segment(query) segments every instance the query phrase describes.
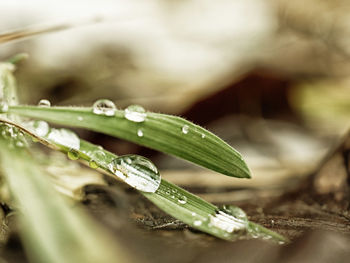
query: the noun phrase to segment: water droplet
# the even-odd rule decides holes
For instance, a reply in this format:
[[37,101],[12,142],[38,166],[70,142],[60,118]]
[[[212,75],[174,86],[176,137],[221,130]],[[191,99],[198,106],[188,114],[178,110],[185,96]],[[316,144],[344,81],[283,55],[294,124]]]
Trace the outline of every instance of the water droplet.
[[187,197],[183,195],[179,197],[178,198],[178,202],[181,204],[186,204],[187,202]]
[[89,161],[89,167],[91,167],[93,169],[97,169],[98,167],[98,165],[96,161],[92,159]]
[[237,231],[246,230],[246,229],[248,225],[248,220],[246,216],[244,218],[242,212],[245,214],[242,210],[236,207],[232,206],[225,206],[225,207],[217,211],[214,215],[210,215],[210,222],[213,226],[218,228],[229,233],[231,233]]
[[191,213],[192,216],[196,216],[197,214],[194,212]]
[[47,139],[55,143],[60,144],[67,147],[68,148],[79,149],[80,147],[80,140],[78,136],[73,132],[69,130],[65,129],[58,129],[52,128],[47,136]]
[[5,113],[8,111],[8,107],[9,108],[7,103],[5,102],[1,102],[0,105],[0,113]]
[[286,243],[284,241],[280,241],[279,240],[278,244],[282,245]]
[[93,105],[93,113],[98,114],[96,115],[114,116],[115,114],[116,109],[115,105],[112,101],[105,99],[100,99],[102,100],[97,100]]
[[203,133],[201,135],[202,140],[203,139],[207,136]]
[[81,116],[79,116],[77,117],[78,121],[83,121],[85,119]]
[[46,136],[48,133],[50,128],[47,122],[38,120],[36,121],[31,121],[26,124],[31,131],[32,129],[33,133],[34,133],[39,136],[42,137]]
[[193,222],[194,226],[198,226],[202,225],[202,221],[200,220],[196,220]]
[[161,178],[157,168],[151,161],[144,157],[136,155],[125,155],[114,159],[108,166],[111,172],[112,172],[128,184],[133,187],[141,191],[148,192],[154,192],[158,189],[161,182]]
[[125,118],[133,122],[142,122],[146,120],[147,114],[145,110],[142,106],[136,105],[130,105],[125,109],[124,114]]
[[46,99],[42,99],[38,102],[38,106],[41,107],[50,107],[51,105],[50,101]]
[[189,130],[189,126],[188,125],[184,125],[182,128],[182,133],[184,134],[188,134]]
[[138,137],[143,137],[143,131],[140,129],[138,129],[137,133]]
[[271,221],[271,225],[274,226],[275,221],[272,219]]
[[72,160],[75,160],[79,159],[79,152],[76,150],[72,148],[67,152],[67,154],[68,158]]

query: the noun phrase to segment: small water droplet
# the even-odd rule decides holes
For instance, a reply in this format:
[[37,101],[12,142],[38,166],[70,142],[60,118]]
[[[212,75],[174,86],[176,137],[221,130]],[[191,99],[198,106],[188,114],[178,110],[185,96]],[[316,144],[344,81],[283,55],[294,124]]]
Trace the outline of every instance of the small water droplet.
[[58,129],[52,128],[48,134],[47,137],[47,139],[55,143],[60,144],[67,147],[68,148],[79,149],[80,147],[80,140],[78,136],[73,132],[69,130],[65,129]]
[[81,116],[79,116],[77,117],[78,121],[83,121],[85,119]]
[[98,165],[96,161],[92,159],[89,161],[89,167],[91,167],[93,169],[97,169],[98,167]]
[[148,192],[154,192],[158,189],[161,182],[161,178],[157,168],[151,161],[144,157],[136,155],[125,155],[114,159],[108,166],[111,172],[112,172],[128,184],[133,187],[141,191]]
[[191,213],[192,216],[196,216],[197,214],[194,212]]
[[8,111],[8,107],[9,108],[7,103],[5,102],[1,102],[0,105],[0,113],[5,113]]
[[143,131],[140,129],[138,129],[137,133],[138,137],[143,137]]
[[147,116],[147,114],[145,110],[142,106],[136,105],[130,105],[125,109],[124,114],[125,118],[133,122],[144,122]]
[[203,139],[207,136],[203,133],[201,135],[202,140]]
[[67,154],[68,158],[72,160],[75,160],[79,159],[79,152],[76,150],[72,148],[67,152]]
[[282,245],[286,243],[284,241],[280,241],[279,240],[278,244]]
[[93,105],[92,110],[94,114],[108,116],[114,116],[115,114],[116,109],[115,105],[112,101],[105,99],[99,99],[101,100],[97,100]]
[[38,106],[41,107],[50,107],[51,106],[51,102],[49,100],[45,99],[42,99],[38,102]]
[[271,221],[271,225],[274,226],[275,221],[272,219]]
[[194,226],[198,226],[202,225],[202,221],[200,220],[196,220],[193,222]]
[[184,134],[188,134],[189,130],[189,126],[188,125],[184,125],[182,128],[182,133]]
[[181,204],[186,204],[187,202],[187,197],[183,195],[179,197],[178,198],[178,202]]

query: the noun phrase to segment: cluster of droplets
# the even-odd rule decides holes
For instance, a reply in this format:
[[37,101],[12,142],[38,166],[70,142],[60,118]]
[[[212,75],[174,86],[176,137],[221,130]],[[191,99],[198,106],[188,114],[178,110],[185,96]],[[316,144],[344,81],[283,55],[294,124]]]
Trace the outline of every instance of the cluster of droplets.
[[[115,116],[117,108],[113,102],[107,99],[102,99],[98,100],[93,104],[92,111],[94,114],[108,116]],[[146,110],[141,106],[137,105],[129,105],[124,111],[124,118],[132,122],[139,123],[145,122],[144,121],[146,120],[147,114]],[[139,137],[143,137],[144,133],[142,129],[138,129],[137,132],[137,136]],[[81,121],[83,120],[83,117],[79,116],[78,115],[78,120]]]
[[1,132],[1,136],[8,142],[9,147],[13,148],[16,147],[23,147],[27,145],[27,143],[24,134],[15,127],[11,125],[5,124],[1,124],[0,127]]
[[[181,129],[182,134],[187,135],[185,134],[189,134],[190,130],[190,126],[186,124],[182,126]],[[201,133],[200,136],[203,140],[206,136],[204,133]]]
[[141,191],[148,192],[154,192],[158,189],[161,182],[161,178],[157,168],[151,161],[144,157],[136,155],[125,155],[116,158],[111,161],[108,165],[109,170],[118,177],[124,181],[131,186]]
[[171,198],[175,200],[181,205],[185,205],[187,202],[187,197],[181,193],[177,190],[173,188],[172,189],[168,189],[165,191],[166,195],[170,196]]

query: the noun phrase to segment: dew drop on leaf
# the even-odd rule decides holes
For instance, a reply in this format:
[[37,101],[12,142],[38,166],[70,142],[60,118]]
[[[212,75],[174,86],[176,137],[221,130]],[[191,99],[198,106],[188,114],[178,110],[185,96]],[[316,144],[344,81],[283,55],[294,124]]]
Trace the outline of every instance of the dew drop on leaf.
[[148,192],[154,192],[158,189],[161,182],[161,178],[157,168],[151,161],[144,157],[136,155],[126,155],[113,159],[112,162],[108,166],[111,172],[117,176],[131,186],[141,191]]
[[85,119],[81,116],[78,116],[77,119],[79,121],[83,121]]
[[203,133],[201,135],[202,140],[203,139],[207,136]]
[[67,154],[68,158],[72,160],[75,160],[79,159],[79,152],[76,150],[72,148],[67,152]]
[[108,116],[114,116],[115,114],[116,108],[115,104],[111,101],[107,99],[99,99],[101,100],[97,100],[93,105],[92,110],[94,114]]
[[41,107],[50,107],[51,106],[51,102],[49,100],[45,99],[42,99],[38,102],[38,106]]
[[187,197],[183,195],[178,197],[178,202],[181,204],[186,204],[187,202]]
[[143,137],[143,131],[140,129],[138,129],[137,133],[138,137]]
[[58,129],[52,128],[48,134],[47,137],[47,139],[53,142],[64,146],[68,148],[79,149],[80,147],[80,140],[78,136],[73,132],[69,130],[62,128],[63,129]]
[[220,209],[213,215],[210,215],[210,224],[214,227],[218,228],[226,232],[230,233],[238,231],[246,230],[248,225],[248,221],[247,217],[244,212],[244,211],[237,207],[231,206],[225,206]]
[[184,134],[188,134],[189,130],[189,126],[188,125],[184,125],[182,128],[182,133]]
[[147,114],[145,110],[142,106],[136,105],[130,105],[125,109],[124,114],[125,118],[133,122],[144,122],[147,116]]

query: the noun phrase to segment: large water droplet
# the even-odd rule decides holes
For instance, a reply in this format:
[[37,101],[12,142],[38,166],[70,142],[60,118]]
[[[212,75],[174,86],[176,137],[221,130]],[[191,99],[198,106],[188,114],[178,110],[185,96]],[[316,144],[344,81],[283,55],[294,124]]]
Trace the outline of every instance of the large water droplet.
[[80,140],[78,136],[73,132],[69,130],[65,129],[58,129],[52,128],[47,136],[47,139],[55,143],[60,144],[67,147],[68,148],[79,149],[80,147]]
[[102,100],[97,100],[93,105],[93,113],[98,114],[96,115],[114,116],[115,114],[116,109],[115,105],[112,101],[105,99],[100,99]]
[[248,225],[248,220],[244,212],[239,208],[232,206],[224,206],[224,207],[217,211],[214,215],[210,215],[210,223],[211,225],[220,229],[226,232],[230,233],[238,231],[246,230]]
[[188,125],[184,125],[182,128],[182,133],[184,134],[188,134],[189,130],[189,126]]
[[38,102],[38,106],[41,107],[50,107],[51,106],[51,102],[49,100],[45,99],[42,99]]
[[67,152],[67,154],[68,158],[72,160],[75,160],[79,159],[79,152],[76,150],[72,148]]
[[182,195],[178,197],[178,202],[181,204],[186,204],[187,202],[187,197],[183,195]]
[[147,114],[145,110],[142,106],[136,105],[130,105],[125,109],[124,114],[125,118],[133,122],[142,122],[146,120]]
[[143,137],[143,131],[140,129],[138,129],[137,133],[138,137]]
[[125,155],[114,159],[108,166],[113,173],[124,181],[131,186],[141,191],[148,192],[154,192],[158,189],[161,182],[161,178],[157,168],[151,161],[144,157],[136,155]]
[[5,113],[8,111],[8,107],[9,108],[7,103],[5,102],[1,102],[0,105],[0,113]]
[[50,128],[47,122],[38,120],[34,121],[31,121],[26,124],[31,131],[37,135],[41,137],[43,137],[47,135],[49,131]]

